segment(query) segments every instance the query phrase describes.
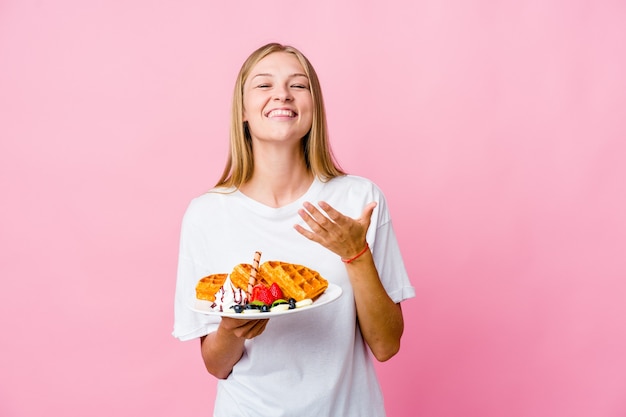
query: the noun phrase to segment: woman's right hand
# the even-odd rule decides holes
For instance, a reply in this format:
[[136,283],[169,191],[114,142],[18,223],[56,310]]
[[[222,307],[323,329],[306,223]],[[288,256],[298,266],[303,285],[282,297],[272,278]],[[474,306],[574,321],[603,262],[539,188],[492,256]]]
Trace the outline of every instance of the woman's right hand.
[[251,339],[260,335],[264,331],[269,319],[254,319],[248,320],[223,317],[217,331],[211,333],[201,338],[201,351],[204,363],[208,372],[220,379],[225,379],[232,371],[232,369],[242,356],[244,351],[244,343],[246,339]]
[[238,338],[251,339],[263,333],[267,324],[270,319],[254,319],[248,320],[225,317],[223,317],[220,326],[223,330],[231,333]]

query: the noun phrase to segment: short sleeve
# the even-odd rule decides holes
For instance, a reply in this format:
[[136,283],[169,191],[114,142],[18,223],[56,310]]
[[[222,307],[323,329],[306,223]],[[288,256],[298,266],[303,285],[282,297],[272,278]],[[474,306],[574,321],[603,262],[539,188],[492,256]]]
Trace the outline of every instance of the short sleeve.
[[375,189],[375,194],[378,204],[373,221],[368,232],[368,240],[379,276],[384,287],[392,300],[397,303],[407,299],[415,297],[415,290],[410,281],[403,259],[395,233],[390,215],[384,195],[376,186]]
[[411,284],[404,263],[392,225],[391,220],[379,226],[376,231],[376,235],[372,249],[372,254],[382,283],[390,297],[394,302],[398,303],[407,299],[415,297],[415,289]]
[[220,321],[219,317],[210,316],[195,312],[191,308],[195,295],[195,288],[197,283],[201,278],[210,274],[210,269],[196,261],[201,258],[197,255],[207,250],[206,239],[199,228],[194,225],[193,205],[191,205],[183,218],[180,241],[174,308],[174,323],[173,336],[182,341],[189,340],[203,336],[216,330]]

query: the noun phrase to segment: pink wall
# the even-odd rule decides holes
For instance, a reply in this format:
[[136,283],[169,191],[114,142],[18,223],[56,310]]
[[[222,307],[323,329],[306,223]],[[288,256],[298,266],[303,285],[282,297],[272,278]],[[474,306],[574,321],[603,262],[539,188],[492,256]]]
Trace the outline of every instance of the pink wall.
[[388,403],[389,417],[620,416],[626,415],[626,219],[626,76],[626,4],[617,1],[545,0],[506,2],[471,0],[364,2],[323,0],[311,3],[221,2],[219,7],[204,2],[3,0],[0,4],[0,270],[3,286],[0,292],[0,416],[209,415],[216,382],[203,370],[196,343],[180,343],[170,336],[179,226],[187,202],[214,183],[224,163],[231,86],[240,63],[250,51],[266,41],[279,40],[300,47],[316,65],[324,84],[335,151],[346,169],[373,179],[385,189],[418,298],[405,303],[406,331],[401,354],[378,367]]

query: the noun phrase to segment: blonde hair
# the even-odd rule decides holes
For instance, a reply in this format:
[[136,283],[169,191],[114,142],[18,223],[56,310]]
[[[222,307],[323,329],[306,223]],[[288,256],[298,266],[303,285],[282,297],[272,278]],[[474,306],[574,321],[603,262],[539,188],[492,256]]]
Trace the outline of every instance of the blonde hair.
[[243,121],[243,99],[244,85],[254,66],[265,57],[276,52],[285,52],[293,54],[300,62],[309,80],[311,94],[313,102],[313,113],[311,130],[302,139],[303,152],[307,168],[317,177],[324,181],[345,174],[333,156],[328,137],[326,116],[320,83],[317,74],[308,59],[298,50],[294,47],[277,43],[269,43],[259,48],[249,56],[242,66],[235,83],[232,104],[230,130],[230,152],[222,175],[215,187],[233,187],[238,188],[252,177],[254,167],[251,137],[246,125]]

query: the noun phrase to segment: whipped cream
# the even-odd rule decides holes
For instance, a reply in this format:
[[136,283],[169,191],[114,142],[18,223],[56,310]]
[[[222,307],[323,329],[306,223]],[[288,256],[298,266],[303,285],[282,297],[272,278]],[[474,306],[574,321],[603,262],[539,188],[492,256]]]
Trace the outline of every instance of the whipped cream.
[[243,305],[247,303],[247,293],[242,289],[234,287],[228,275],[223,285],[215,294],[215,300],[211,307],[215,311],[225,312],[235,305]]

